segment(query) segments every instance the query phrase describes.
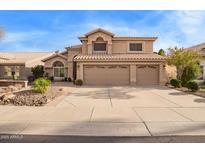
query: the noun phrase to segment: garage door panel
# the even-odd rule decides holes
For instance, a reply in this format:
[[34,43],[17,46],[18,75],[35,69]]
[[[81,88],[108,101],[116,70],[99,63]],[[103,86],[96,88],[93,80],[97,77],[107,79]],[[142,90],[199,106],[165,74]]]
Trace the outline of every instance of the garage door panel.
[[84,66],[84,80],[85,84],[94,85],[128,85],[129,83],[129,66],[110,65],[109,66],[103,65],[99,65],[97,66]]
[[137,85],[157,85],[159,82],[159,66],[155,65],[143,65],[141,66],[137,66],[136,74],[137,72],[136,77]]

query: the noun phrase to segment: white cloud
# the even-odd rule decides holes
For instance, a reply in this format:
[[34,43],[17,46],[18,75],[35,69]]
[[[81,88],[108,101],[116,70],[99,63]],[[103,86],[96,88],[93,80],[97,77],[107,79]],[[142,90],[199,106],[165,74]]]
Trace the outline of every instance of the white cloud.
[[29,40],[33,40],[33,39],[42,37],[43,36],[48,34],[48,32],[46,31],[32,31],[28,32],[24,31],[26,32],[7,32],[5,36],[2,41],[2,43],[13,43],[25,41]]
[[[203,33],[205,30],[205,15],[204,11],[175,11],[171,13],[166,15],[166,19],[163,24],[168,24],[173,25],[175,30],[174,30],[176,34],[172,39],[175,40],[177,40],[178,43],[185,47],[199,43],[205,41],[205,36],[204,38]],[[168,35],[169,36],[171,32],[171,28],[166,35]],[[182,39],[184,40],[179,40],[179,36]]]

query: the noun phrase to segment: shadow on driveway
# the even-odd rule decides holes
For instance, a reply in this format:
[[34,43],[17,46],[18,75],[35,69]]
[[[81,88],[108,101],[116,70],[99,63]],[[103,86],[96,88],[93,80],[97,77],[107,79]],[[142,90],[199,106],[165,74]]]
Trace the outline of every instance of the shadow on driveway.
[[195,99],[194,102],[201,103],[205,103],[205,99],[201,98],[199,99]]
[[125,89],[119,88],[121,89],[104,88],[98,88],[100,89],[96,90],[84,92],[83,91],[78,93],[72,93],[73,95],[78,97],[80,96],[87,97],[93,99],[108,99],[109,97],[119,99],[130,99],[135,97],[137,97],[130,94],[128,94],[134,90],[132,89]]

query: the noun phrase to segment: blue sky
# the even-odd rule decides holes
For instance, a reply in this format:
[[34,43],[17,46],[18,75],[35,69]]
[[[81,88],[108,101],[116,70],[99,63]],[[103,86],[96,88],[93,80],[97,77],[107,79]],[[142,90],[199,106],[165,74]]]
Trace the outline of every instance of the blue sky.
[[0,27],[4,28],[6,32],[6,36],[0,42],[0,51],[4,52],[21,51],[47,51],[64,50],[64,47],[80,43],[78,37],[81,36],[91,30],[100,27],[112,32],[119,36],[155,36],[159,37],[155,44],[154,48],[156,52],[161,48],[165,49],[176,46],[181,47],[186,47],[205,42],[205,38],[204,34],[205,30],[205,11],[0,11]]

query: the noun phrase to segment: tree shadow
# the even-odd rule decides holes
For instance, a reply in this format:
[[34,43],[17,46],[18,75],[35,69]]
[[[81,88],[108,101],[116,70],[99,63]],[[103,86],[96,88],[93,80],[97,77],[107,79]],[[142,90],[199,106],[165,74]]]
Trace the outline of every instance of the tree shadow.
[[171,92],[173,93],[169,93],[169,95],[179,96],[190,95],[188,93],[182,92]]
[[128,94],[134,90],[130,89],[126,89],[120,88],[113,89],[115,88],[98,88],[100,89],[89,91],[83,91],[72,93],[74,96],[81,97],[87,97],[93,99],[110,99],[110,96],[113,100],[113,98],[118,99],[130,99],[135,97],[137,97],[130,94]]
[[194,102],[201,103],[205,103],[205,99],[199,98],[201,99],[195,99]]

